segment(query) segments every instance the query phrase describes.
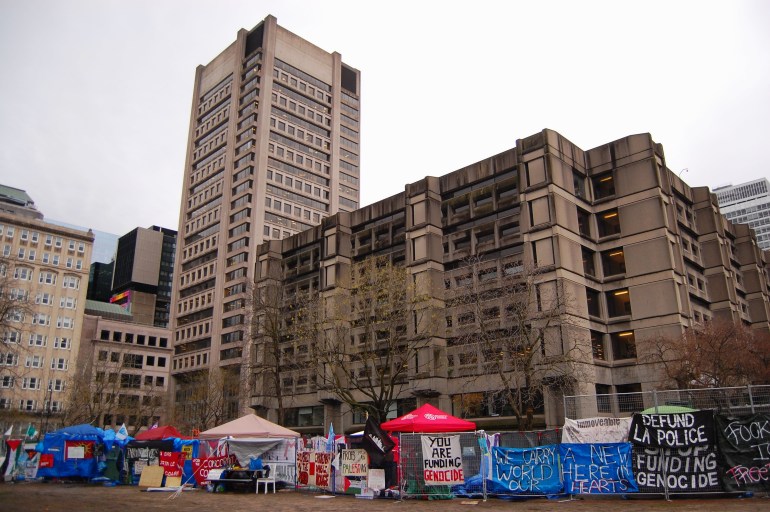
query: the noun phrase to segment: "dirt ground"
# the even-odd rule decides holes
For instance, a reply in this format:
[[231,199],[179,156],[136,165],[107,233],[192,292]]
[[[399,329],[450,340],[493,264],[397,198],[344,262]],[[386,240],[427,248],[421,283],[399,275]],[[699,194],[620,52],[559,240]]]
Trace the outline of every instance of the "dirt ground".
[[667,501],[663,498],[637,497],[626,499],[619,497],[550,500],[544,498],[511,501],[498,499],[480,500],[461,499],[428,501],[411,499],[402,501],[382,498],[366,500],[348,496],[322,495],[292,490],[281,490],[274,494],[258,494],[239,492],[211,493],[201,490],[190,490],[179,493],[167,492],[150,492],[135,486],[106,487],[102,485],[43,482],[0,483],[0,511],[73,512],[112,510],[125,511],[201,511],[253,512],[262,509],[272,512],[306,511],[337,512],[351,511],[382,512],[407,508],[411,511],[423,512],[492,511],[591,511],[595,510],[707,512],[758,511],[767,512],[770,508],[770,498],[757,496],[749,498],[725,497],[702,499],[677,498]]

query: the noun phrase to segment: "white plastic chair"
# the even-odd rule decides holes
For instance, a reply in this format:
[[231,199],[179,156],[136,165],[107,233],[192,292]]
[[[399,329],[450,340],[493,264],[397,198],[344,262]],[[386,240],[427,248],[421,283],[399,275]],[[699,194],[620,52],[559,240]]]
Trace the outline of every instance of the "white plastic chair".
[[272,485],[273,493],[277,492],[276,491],[276,473],[273,468],[264,468],[267,472],[267,476],[263,476],[256,479],[256,493],[259,494],[259,487],[260,483],[264,484],[265,494],[267,494],[269,486]]

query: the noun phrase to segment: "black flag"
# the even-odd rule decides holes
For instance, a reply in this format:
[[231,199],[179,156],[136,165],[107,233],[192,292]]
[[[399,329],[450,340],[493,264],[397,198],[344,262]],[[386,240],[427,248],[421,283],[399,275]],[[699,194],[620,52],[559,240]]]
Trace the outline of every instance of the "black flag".
[[370,416],[367,420],[364,431],[363,440],[366,446],[382,454],[386,454],[394,448],[395,444],[386,433],[382,430],[377,422]]

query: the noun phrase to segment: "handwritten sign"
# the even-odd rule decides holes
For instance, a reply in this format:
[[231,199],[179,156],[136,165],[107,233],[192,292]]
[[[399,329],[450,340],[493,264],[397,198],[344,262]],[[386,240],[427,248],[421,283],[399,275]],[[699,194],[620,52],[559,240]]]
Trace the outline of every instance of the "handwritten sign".
[[577,420],[566,418],[563,428],[562,435],[562,443],[605,443],[626,442],[632,418],[596,417]]
[[299,485],[304,485],[325,488],[329,488],[331,484],[330,478],[331,470],[332,453],[324,452],[304,451],[297,454],[297,477]]
[[184,452],[172,452],[160,451],[159,463],[160,467],[164,468],[164,474],[168,477],[181,477],[183,468],[185,455]]
[[345,476],[361,477],[367,475],[368,469],[368,455],[365,449],[343,449],[340,454],[340,467],[341,473]]
[[674,449],[636,446],[634,450],[634,459],[633,470],[638,485],[643,492],[663,493],[667,490],[684,493],[689,492],[717,492],[722,491],[718,473],[718,459],[715,447],[711,446],[698,446]]
[[632,445],[628,443],[610,443],[602,444],[561,444],[559,448],[562,464],[562,473],[565,491],[569,494],[613,494],[634,492],[638,490],[632,471]]
[[731,418],[721,415],[716,416],[718,443],[725,464],[722,482],[727,491],[743,491],[750,490],[765,491],[770,490],[770,414],[757,414],[741,418]]
[[437,485],[451,485],[464,483],[462,454],[459,435],[441,436],[421,435],[423,462],[423,477],[426,486]]
[[561,492],[563,487],[560,478],[558,449],[556,444],[533,448],[507,448],[491,447],[492,465],[492,480],[498,485],[509,491],[516,493],[537,494],[556,494]]
[[632,421],[628,440],[636,444],[667,448],[681,448],[690,446],[713,445],[715,439],[713,414],[711,410],[682,413],[666,414],[635,414]]

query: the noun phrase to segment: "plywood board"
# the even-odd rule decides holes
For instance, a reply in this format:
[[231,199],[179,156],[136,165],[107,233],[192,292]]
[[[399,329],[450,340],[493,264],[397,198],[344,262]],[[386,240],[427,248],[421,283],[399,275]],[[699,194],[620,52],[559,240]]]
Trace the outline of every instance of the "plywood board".
[[164,468],[157,466],[146,466],[141,473],[140,480],[137,486],[144,487],[161,487],[163,482],[164,472]]
[[181,486],[182,478],[181,476],[167,476],[166,478],[165,487],[179,487]]

